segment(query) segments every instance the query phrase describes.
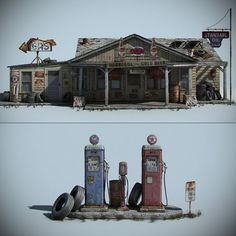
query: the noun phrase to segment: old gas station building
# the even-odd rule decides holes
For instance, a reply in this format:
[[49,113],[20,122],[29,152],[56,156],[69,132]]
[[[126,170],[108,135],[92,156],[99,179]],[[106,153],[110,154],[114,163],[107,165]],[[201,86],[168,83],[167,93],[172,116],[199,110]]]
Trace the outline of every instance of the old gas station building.
[[[95,103],[100,102],[106,105],[110,103],[131,103],[143,101],[156,101],[165,102],[165,104],[174,103],[183,103],[187,95],[194,96],[201,100],[207,99],[204,95],[204,89],[210,85],[216,91],[220,91],[220,84],[222,84],[223,99],[227,99],[227,83],[226,72],[227,62],[223,62],[219,56],[206,39],[164,39],[156,38],[150,39],[134,34],[121,39],[103,38],[79,38],[76,51],[76,56],[72,59],[64,62],[46,61],[42,61],[42,63],[10,66],[10,97],[11,101],[24,101],[29,94],[36,93],[42,94],[44,101],[53,102],[69,101],[74,96],[80,96],[85,98],[86,103]],[[220,97],[214,96],[209,99],[220,99]]]

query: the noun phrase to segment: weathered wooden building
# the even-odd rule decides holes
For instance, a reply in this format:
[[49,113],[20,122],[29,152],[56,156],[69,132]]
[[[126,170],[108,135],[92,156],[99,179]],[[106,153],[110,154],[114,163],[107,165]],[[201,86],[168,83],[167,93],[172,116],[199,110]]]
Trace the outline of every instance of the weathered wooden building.
[[[121,103],[125,102],[129,103],[141,101],[155,101],[180,103],[184,101],[185,95],[191,95],[203,100],[208,98],[202,96],[205,91],[203,85],[210,86],[216,91],[220,91],[220,79],[222,76],[223,94],[223,98],[227,99],[227,83],[226,72],[227,62],[223,62],[217,53],[210,45],[206,39],[161,39],[157,38],[149,39],[133,34],[122,39],[100,38],[79,38],[77,46],[76,55],[73,59],[63,62],[50,62],[37,64],[33,64],[10,66],[10,96],[12,101],[24,101],[30,94],[35,93],[42,94],[43,99],[50,102],[69,101],[75,96],[84,96],[87,103],[101,102],[106,105],[116,102]],[[209,99],[215,99],[214,96]]]

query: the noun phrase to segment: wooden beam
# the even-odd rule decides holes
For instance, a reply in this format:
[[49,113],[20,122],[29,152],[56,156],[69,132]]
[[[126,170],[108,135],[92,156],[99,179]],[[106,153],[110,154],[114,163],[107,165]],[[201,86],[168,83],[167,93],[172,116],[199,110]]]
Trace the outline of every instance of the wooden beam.
[[79,70],[79,96],[82,96],[82,89],[83,75],[83,67],[80,67]]
[[107,65],[105,68],[105,106],[108,106],[109,102],[109,73]]
[[169,74],[168,67],[165,67],[165,104],[168,105],[169,103]]
[[191,97],[192,94],[192,68],[188,68],[188,92]]

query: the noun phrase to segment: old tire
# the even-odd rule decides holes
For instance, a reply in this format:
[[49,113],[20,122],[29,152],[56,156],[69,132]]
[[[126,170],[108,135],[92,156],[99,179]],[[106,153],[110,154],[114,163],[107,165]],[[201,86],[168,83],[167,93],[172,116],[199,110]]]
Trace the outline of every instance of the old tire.
[[67,193],[63,193],[57,198],[53,205],[52,209],[52,213],[53,219],[58,220],[62,220],[69,215],[74,205],[74,201],[73,197],[69,194]]
[[80,210],[78,209],[80,208],[85,196],[85,189],[82,187],[77,185],[71,190],[70,195],[73,197],[74,201],[74,205],[72,209],[72,211]]
[[132,189],[129,197],[128,202],[131,207],[136,207],[140,198],[142,191],[142,184],[137,182]]

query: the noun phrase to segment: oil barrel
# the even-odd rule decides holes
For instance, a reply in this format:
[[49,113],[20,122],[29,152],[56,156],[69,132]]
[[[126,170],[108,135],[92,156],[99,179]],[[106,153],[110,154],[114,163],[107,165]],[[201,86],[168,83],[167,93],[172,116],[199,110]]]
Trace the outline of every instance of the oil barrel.
[[121,181],[119,180],[111,180],[110,182],[109,180],[110,192],[109,190],[110,196],[110,206],[113,207],[119,207],[121,204]]

